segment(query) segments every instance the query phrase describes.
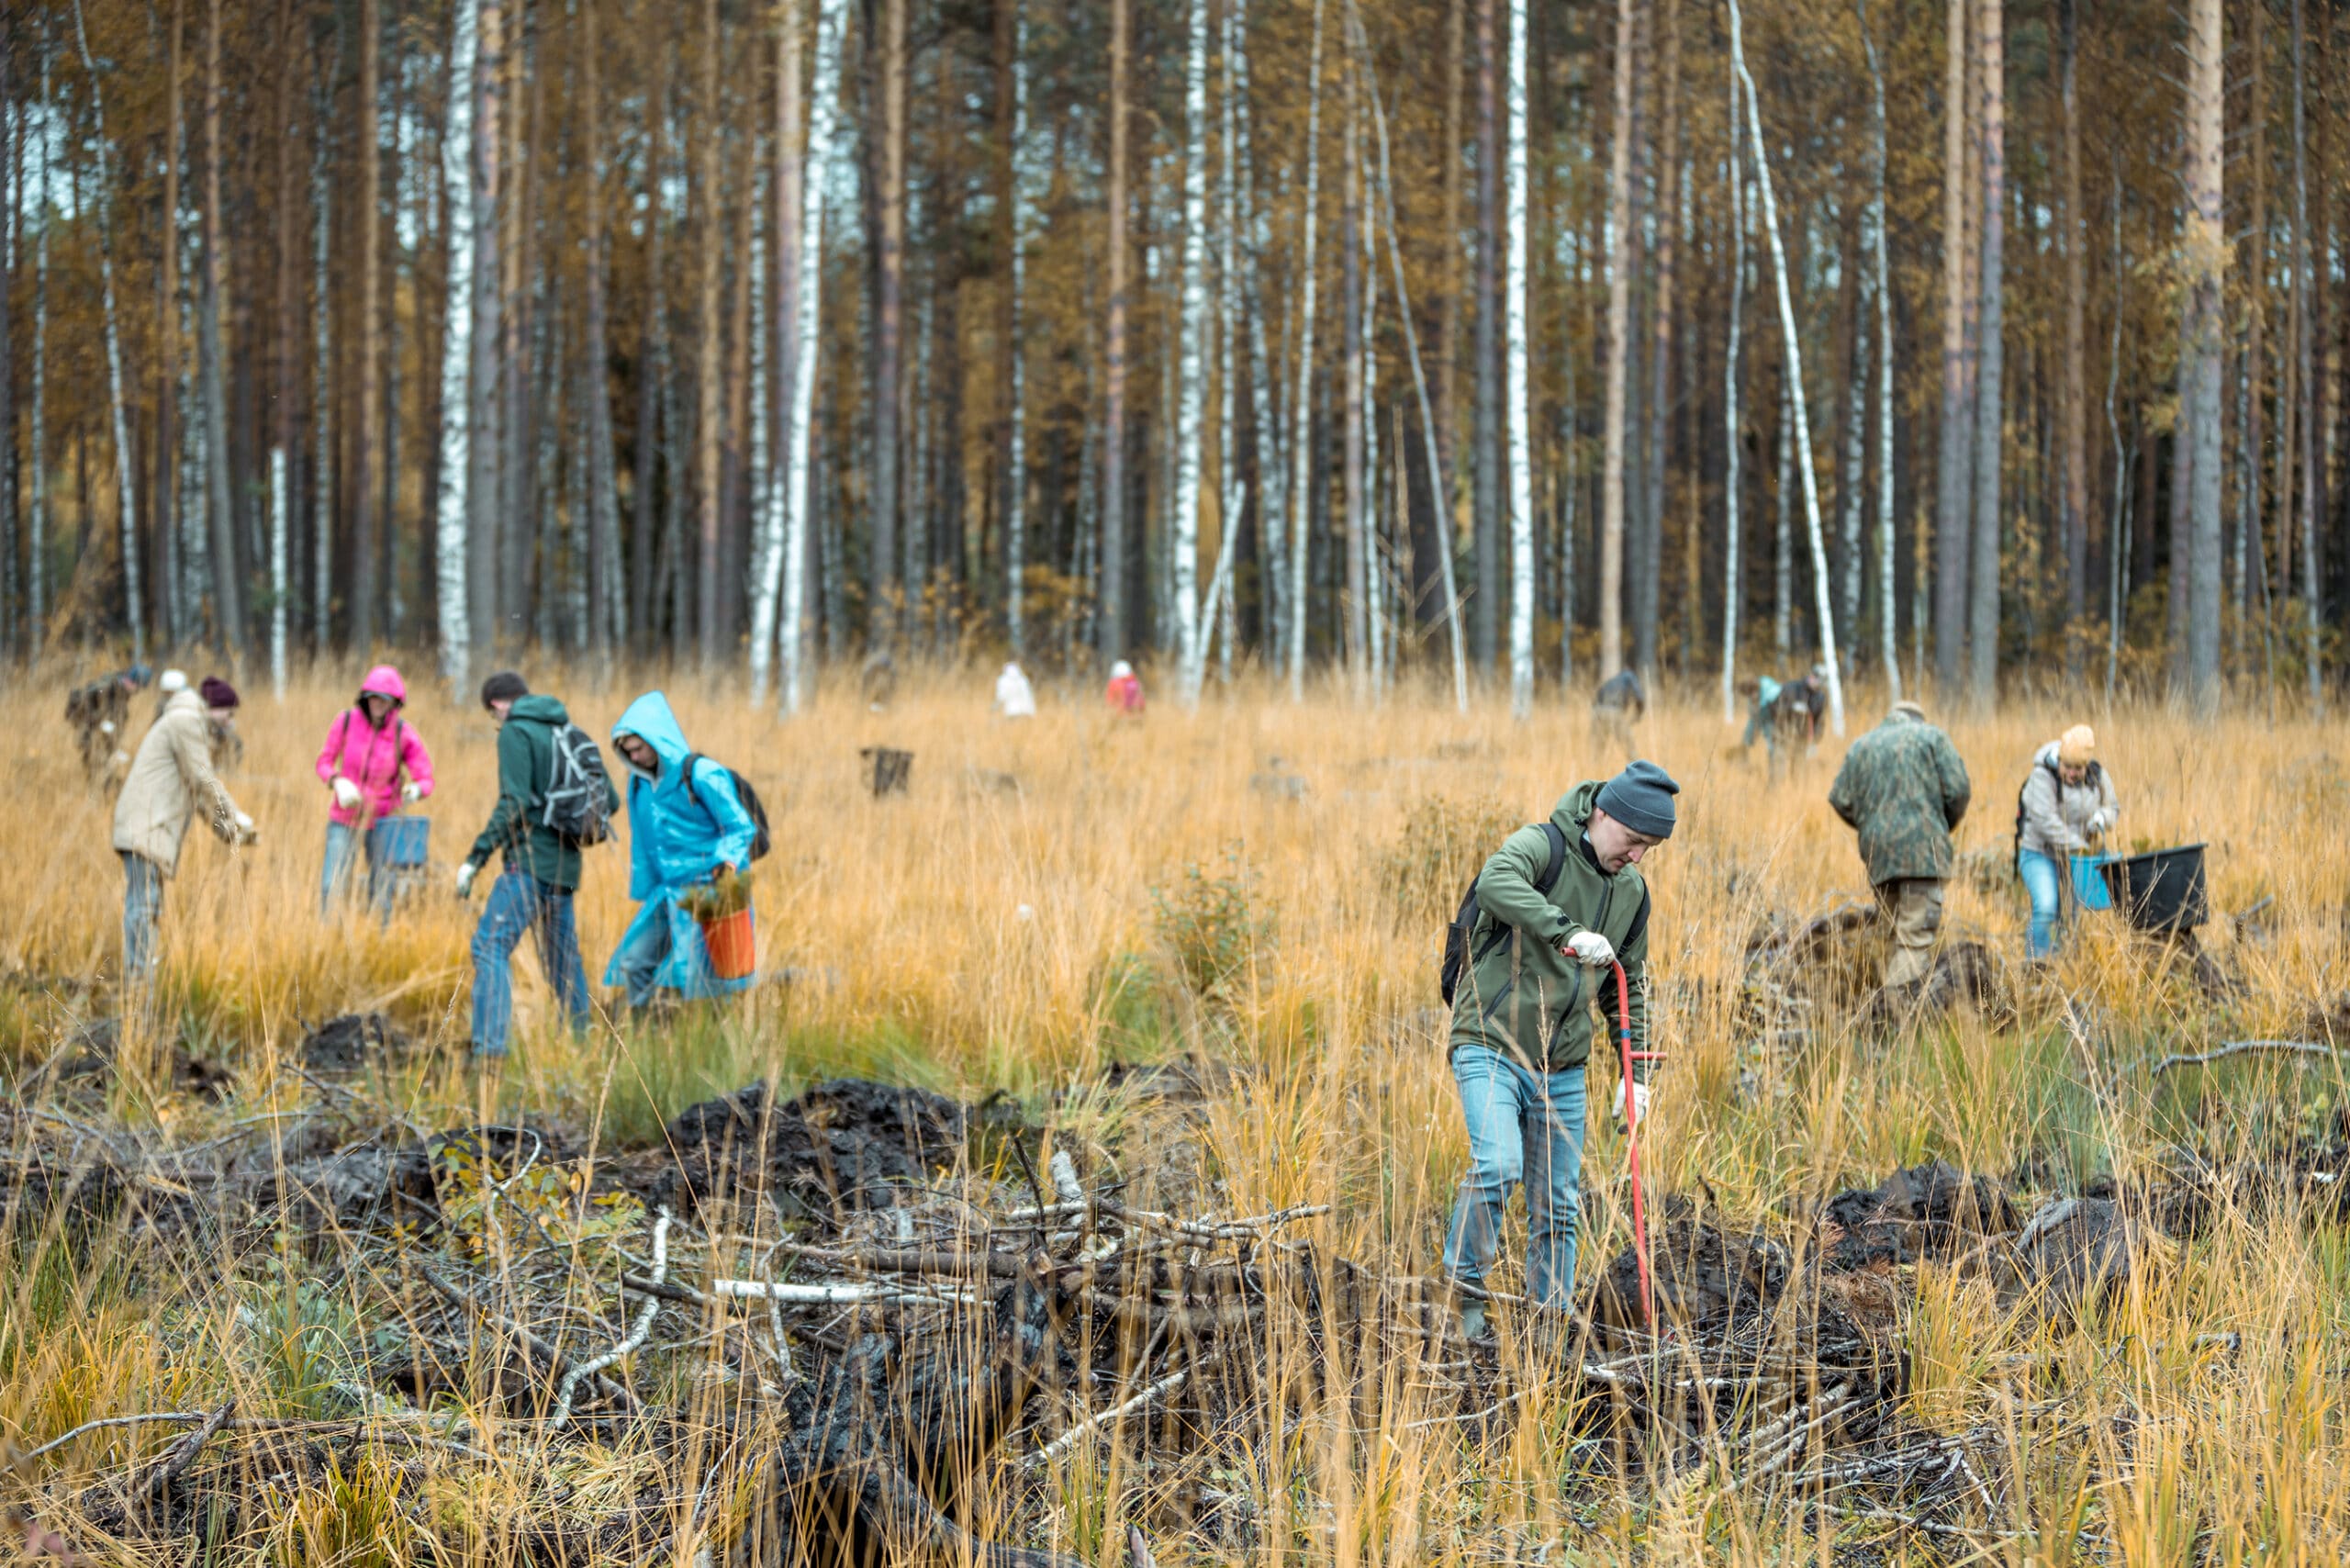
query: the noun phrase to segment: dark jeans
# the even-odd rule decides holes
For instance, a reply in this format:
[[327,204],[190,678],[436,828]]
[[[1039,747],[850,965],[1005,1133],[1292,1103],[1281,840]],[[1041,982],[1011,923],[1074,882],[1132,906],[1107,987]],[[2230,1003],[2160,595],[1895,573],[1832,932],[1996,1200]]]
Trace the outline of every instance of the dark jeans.
[[471,1015],[471,1042],[476,1055],[502,1056],[507,1053],[511,1013],[510,954],[527,931],[535,931],[541,969],[574,1031],[584,1031],[589,1016],[588,993],[578,946],[572,892],[509,868],[493,883],[470,947],[475,971]]

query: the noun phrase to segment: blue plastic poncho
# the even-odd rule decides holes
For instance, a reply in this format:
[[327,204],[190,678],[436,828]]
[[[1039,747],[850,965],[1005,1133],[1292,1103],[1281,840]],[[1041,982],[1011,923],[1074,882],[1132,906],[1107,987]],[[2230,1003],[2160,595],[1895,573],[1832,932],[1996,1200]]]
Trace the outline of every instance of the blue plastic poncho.
[[667,949],[650,982],[654,988],[676,991],[689,998],[713,997],[743,990],[752,977],[723,980],[712,974],[700,925],[677,900],[684,889],[710,880],[721,865],[747,868],[755,826],[739,801],[732,776],[721,764],[697,758],[690,780],[685,771],[691,750],[664,694],[655,690],[635,699],[611,730],[614,738],[632,734],[650,745],[661,765],[656,777],[631,766],[626,804],[632,861],[630,896],[643,906],[621,938],[603,980],[608,986],[627,984],[623,958],[655,937],[655,926],[666,924]]

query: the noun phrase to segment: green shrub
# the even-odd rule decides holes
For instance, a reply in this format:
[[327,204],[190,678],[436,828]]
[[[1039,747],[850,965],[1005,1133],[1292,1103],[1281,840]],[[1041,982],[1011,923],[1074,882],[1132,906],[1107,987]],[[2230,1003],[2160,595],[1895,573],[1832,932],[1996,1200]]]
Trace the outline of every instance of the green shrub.
[[1173,888],[1153,887],[1158,930],[1187,987],[1202,998],[1225,996],[1235,983],[1244,980],[1274,941],[1275,925],[1271,911],[1259,907],[1252,873],[1237,846],[1226,849],[1225,875],[1211,878],[1198,863],[1186,862],[1181,878]]

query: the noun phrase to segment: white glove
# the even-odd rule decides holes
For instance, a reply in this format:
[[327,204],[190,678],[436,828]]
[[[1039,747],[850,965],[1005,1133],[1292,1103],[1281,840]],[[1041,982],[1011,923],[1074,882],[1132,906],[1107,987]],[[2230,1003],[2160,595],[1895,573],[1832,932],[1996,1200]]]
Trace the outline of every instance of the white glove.
[[1562,949],[1563,953],[1587,968],[1598,969],[1607,967],[1614,961],[1615,952],[1608,939],[1597,932],[1585,931],[1577,933],[1567,940]]
[[234,814],[237,831],[236,841],[239,845],[250,846],[257,842],[258,835],[254,819],[241,810]]
[[2087,833],[2090,837],[2102,837],[2113,824],[2112,817],[2109,811],[2101,809],[2092,816],[2087,825]]
[[475,863],[468,861],[461,865],[456,874],[455,886],[456,896],[462,900],[468,898],[471,887],[478,869]]
[[99,734],[110,735],[116,733],[116,724],[111,721],[102,721],[98,728]]
[[337,775],[331,779],[330,786],[336,804],[343,810],[350,811],[356,810],[361,803],[362,793],[357,785],[346,778]]
[[[1648,1085],[1635,1081],[1630,1087],[1629,1093],[1631,1107],[1630,1126],[1635,1128],[1646,1121],[1651,1108],[1651,1090]],[[1615,1119],[1619,1125],[1623,1124],[1625,1114],[1622,1099],[1618,1097],[1612,1107]]]
[[412,781],[403,785],[400,794],[400,799],[404,804],[413,804],[421,799],[422,792],[420,785]]

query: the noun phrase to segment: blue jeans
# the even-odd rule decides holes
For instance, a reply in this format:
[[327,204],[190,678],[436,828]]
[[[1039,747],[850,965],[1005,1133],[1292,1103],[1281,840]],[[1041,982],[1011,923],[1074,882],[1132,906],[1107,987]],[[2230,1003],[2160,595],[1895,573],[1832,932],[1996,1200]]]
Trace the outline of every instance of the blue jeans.
[[526,931],[535,930],[541,969],[575,1032],[584,1031],[589,1016],[588,993],[578,946],[572,891],[552,886],[520,871],[508,869],[493,883],[470,947],[475,971],[471,1014],[471,1042],[476,1055],[502,1056],[507,1053],[511,1011],[510,955]]
[[[675,941],[666,920],[651,920],[633,924],[613,955],[610,969],[617,973],[624,988],[627,1005],[632,1010],[645,1007],[653,999],[661,968],[669,957]],[[607,972],[606,984],[611,984],[612,973]]]
[[123,914],[123,984],[128,988],[144,989],[151,980],[156,962],[157,934],[162,900],[164,879],[159,867],[140,854],[118,851],[127,876]]
[[[330,913],[333,899],[347,891],[357,858],[370,847],[363,831],[330,819],[328,825],[319,889],[319,912],[322,918]],[[372,853],[367,853],[366,899],[370,907],[377,910],[384,923],[388,923],[390,907],[388,881],[375,863]]]
[[2028,955],[2033,961],[2047,958],[2053,949],[2055,928],[2061,917],[2069,868],[2049,856],[2025,848],[2019,853],[2019,869],[2030,897],[2031,909],[2028,933]]
[[1472,1283],[1482,1282],[1494,1256],[1501,1220],[1512,1188],[1524,1182],[1530,1223],[1526,1271],[1526,1295],[1537,1305],[1563,1308],[1572,1302],[1579,1219],[1579,1182],[1585,1120],[1585,1083],[1582,1067],[1538,1074],[1505,1054],[1483,1046],[1465,1045],[1455,1049],[1451,1059],[1471,1144],[1471,1166],[1460,1192],[1443,1260],[1449,1276]]

